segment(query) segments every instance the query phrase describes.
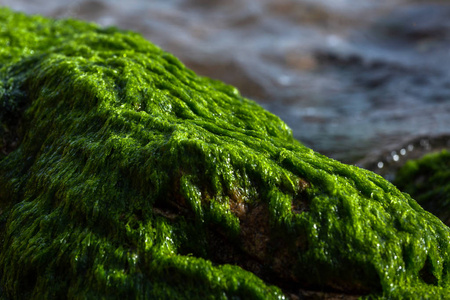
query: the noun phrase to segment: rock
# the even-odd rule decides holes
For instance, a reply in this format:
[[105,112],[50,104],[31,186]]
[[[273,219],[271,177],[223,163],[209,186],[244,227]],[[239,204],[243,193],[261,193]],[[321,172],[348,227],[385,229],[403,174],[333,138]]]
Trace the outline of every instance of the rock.
[[15,147],[2,146],[4,154],[0,161],[0,288],[7,298],[141,298],[153,299],[233,298],[256,299],[315,298],[334,299],[367,295],[390,298],[441,297],[448,294],[450,229],[383,178],[371,172],[330,159],[315,152],[293,139],[291,131],[280,119],[240,95],[235,88],[195,74],[173,57],[134,33],[71,20],[55,20],[27,16],[1,8],[0,13],[0,106],[9,108],[0,114],[3,133],[7,132],[18,141]]
[[450,153],[446,150],[441,151],[428,154],[419,159],[413,160],[409,160],[405,165],[400,168],[395,177],[394,184],[401,190],[410,194],[425,209],[439,217],[446,225],[450,225]]
[[363,168],[374,172],[382,176],[389,181],[394,181],[399,169],[403,167],[405,163],[411,160],[416,160],[427,154],[444,150],[450,148],[450,135],[444,134],[438,135],[420,135],[414,138],[409,138],[395,142],[385,148],[373,149],[375,150],[362,159],[358,161],[356,165]]

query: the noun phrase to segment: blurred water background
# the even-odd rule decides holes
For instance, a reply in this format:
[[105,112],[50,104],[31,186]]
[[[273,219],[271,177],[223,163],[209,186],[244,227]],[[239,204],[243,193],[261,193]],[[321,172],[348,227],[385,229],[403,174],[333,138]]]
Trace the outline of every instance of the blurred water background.
[[258,102],[267,109],[281,117],[292,129],[295,137],[314,150],[345,162],[357,164],[381,172],[390,165],[432,150],[450,146],[450,5],[448,1],[366,0],[135,0],[128,1],[110,0],[78,0],[70,1],[48,0],[0,0],[0,4],[30,14],[38,14],[59,18],[76,18],[95,22],[103,26],[114,26],[139,32],[151,41],[177,56],[188,66],[199,74],[222,80],[239,88],[243,95]]

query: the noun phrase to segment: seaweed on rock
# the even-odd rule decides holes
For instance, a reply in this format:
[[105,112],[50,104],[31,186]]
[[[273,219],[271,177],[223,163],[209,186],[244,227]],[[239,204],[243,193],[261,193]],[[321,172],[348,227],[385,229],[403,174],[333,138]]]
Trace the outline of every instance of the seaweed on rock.
[[423,208],[439,217],[446,225],[450,225],[450,154],[446,149],[439,152],[426,154],[422,158],[408,161],[405,165],[400,168],[395,177],[394,184],[401,190],[410,194]]
[[308,295],[312,291],[394,298],[443,296],[448,292],[450,229],[387,181],[372,173],[322,156],[294,140],[286,124],[253,102],[240,96],[236,89],[220,82],[198,76],[186,68],[174,57],[133,33],[72,20],[49,20],[0,9],[0,107],[5,108],[0,114],[1,132],[13,132],[18,144],[0,158],[0,288],[7,298],[211,298],[280,299],[290,295]]

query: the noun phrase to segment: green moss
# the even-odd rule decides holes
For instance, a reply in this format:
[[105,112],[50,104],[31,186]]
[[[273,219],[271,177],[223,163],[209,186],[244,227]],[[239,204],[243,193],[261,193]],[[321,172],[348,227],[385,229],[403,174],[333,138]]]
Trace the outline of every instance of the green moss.
[[174,57],[148,42],[137,34],[70,20],[51,20],[39,17],[29,17],[0,8],[0,106],[9,108],[0,114],[3,131],[13,132],[21,142],[19,147],[0,160],[0,237],[2,244],[0,255],[0,288],[7,298],[203,298],[284,299],[278,284],[287,292],[297,293],[300,288],[391,298],[436,298],[448,295],[450,229],[391,184],[373,173],[337,162],[314,152],[293,139],[290,129],[278,118],[251,101],[240,96],[236,89],[213,80],[197,76]]
[[445,149],[440,152],[427,154],[420,159],[408,161],[397,173],[394,183],[400,189],[408,193],[417,200],[420,205],[440,218],[445,224],[450,225],[450,153]]

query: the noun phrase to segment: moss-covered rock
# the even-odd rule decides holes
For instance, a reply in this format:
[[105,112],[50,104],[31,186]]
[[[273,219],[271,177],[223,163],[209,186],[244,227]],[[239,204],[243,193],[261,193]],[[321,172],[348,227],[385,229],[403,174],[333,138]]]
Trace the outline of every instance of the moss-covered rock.
[[432,153],[426,155],[420,159],[408,161],[397,173],[394,183],[398,188],[410,194],[420,205],[440,218],[445,224],[450,225],[450,153],[445,149],[440,152]]
[[195,75],[172,56],[146,41],[137,34],[70,20],[52,20],[24,15],[0,9],[0,121],[3,138],[0,165],[0,289],[7,298],[211,298],[276,299],[295,294],[311,295],[311,290],[392,298],[437,298],[448,294],[450,229],[380,176],[353,166],[345,165],[314,152],[293,139],[290,129],[280,120],[223,83]]

